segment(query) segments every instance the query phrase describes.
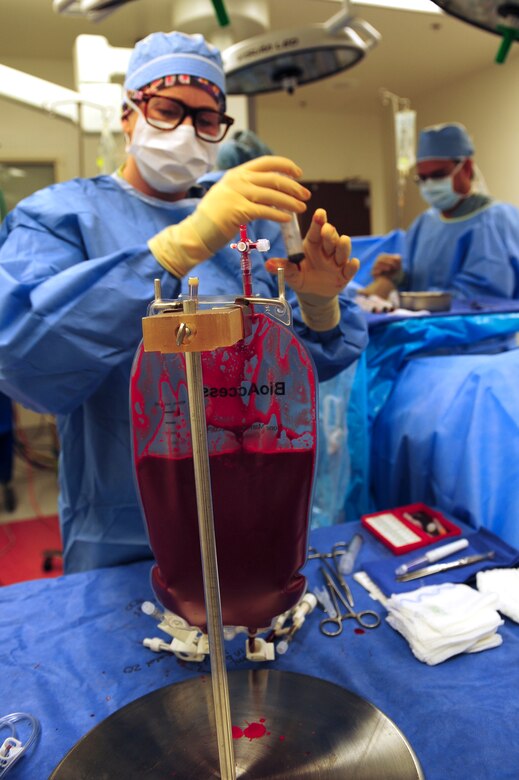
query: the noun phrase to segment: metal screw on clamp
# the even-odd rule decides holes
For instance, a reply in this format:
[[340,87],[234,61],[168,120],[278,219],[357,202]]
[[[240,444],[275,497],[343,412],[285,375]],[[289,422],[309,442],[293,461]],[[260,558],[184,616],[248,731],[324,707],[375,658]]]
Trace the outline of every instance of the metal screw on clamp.
[[192,331],[186,323],[182,322],[179,327],[177,332],[176,341],[177,346],[181,346],[185,341],[187,341],[192,334]]

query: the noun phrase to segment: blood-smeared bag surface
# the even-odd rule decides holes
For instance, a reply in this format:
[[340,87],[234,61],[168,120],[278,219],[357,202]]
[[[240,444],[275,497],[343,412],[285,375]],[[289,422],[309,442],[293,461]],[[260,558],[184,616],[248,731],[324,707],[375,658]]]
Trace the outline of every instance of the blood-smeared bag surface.
[[[260,313],[254,313],[251,334],[234,345],[201,354],[213,505],[223,620],[224,625],[266,628],[274,617],[293,607],[304,593],[306,582],[300,570],[305,563],[316,454],[316,381],[312,360],[291,329]],[[134,469],[155,563],[152,572],[152,584],[157,597],[164,607],[206,631],[206,623],[185,363],[184,355],[145,352],[141,343],[134,360],[130,392]]]

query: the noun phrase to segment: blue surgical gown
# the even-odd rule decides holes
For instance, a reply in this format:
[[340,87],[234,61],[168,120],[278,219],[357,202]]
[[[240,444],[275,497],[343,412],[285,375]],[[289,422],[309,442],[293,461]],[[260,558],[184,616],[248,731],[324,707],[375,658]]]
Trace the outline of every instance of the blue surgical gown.
[[509,298],[519,298],[519,210],[510,204],[492,202],[486,206],[464,217],[445,219],[438,210],[430,208],[418,217],[407,231],[405,248],[403,256],[403,267],[406,277],[404,288],[412,291],[447,290],[466,298],[488,295]]
[[[61,444],[59,506],[64,548],[65,571],[71,572],[134,561],[151,555],[133,479],[130,444],[128,390],[132,359],[142,336],[141,321],[154,294],[153,280],[160,277],[163,298],[172,298],[187,290],[187,280],[179,281],[158,264],[147,247],[147,240],[160,230],[187,217],[198,204],[193,198],[170,203],[142,196],[115,176],[101,176],[91,179],[77,179],[41,190],[20,203],[6,218],[0,232],[0,391],[37,411],[56,414]],[[341,325],[325,333],[314,333],[303,324],[293,294],[295,330],[304,340],[315,361],[320,379],[329,379],[356,359],[368,340],[364,318],[345,296],[341,298]],[[227,246],[197,268],[201,294],[242,293],[239,254]],[[277,296],[277,280],[264,269],[262,255],[252,252],[254,291],[263,296]],[[259,220],[251,225],[250,236],[271,240],[270,257],[286,256],[278,225]]]

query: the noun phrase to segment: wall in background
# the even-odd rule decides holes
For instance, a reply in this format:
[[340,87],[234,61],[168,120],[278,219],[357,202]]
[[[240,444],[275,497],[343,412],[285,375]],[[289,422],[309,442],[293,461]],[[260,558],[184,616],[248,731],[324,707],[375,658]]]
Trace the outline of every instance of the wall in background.
[[293,101],[297,94],[297,90],[294,96],[287,96],[287,108],[282,110],[263,109],[259,99],[256,113],[258,134],[275,152],[292,158],[303,168],[305,180],[315,181],[342,181],[356,179],[370,183],[373,234],[384,233],[389,229],[386,215],[387,185],[383,172],[382,113],[356,115],[348,112],[313,112]]

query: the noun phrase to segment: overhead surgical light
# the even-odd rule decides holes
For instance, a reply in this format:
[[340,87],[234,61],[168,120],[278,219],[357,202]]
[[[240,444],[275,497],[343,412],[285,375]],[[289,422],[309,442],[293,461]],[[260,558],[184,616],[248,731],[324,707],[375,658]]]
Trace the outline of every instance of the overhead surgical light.
[[501,36],[503,40],[496,57],[496,62],[503,63],[513,42],[519,39],[519,2],[504,2],[500,0],[432,0],[445,12],[485,30],[489,31]]
[[172,5],[171,14],[172,28],[189,34],[200,33],[221,51],[237,42],[253,36],[265,33],[270,27],[270,10],[268,0],[219,0],[215,0],[211,3],[207,0],[175,0]]
[[379,41],[381,36],[368,22],[352,15],[349,2],[343,2],[344,8],[324,23],[300,28],[267,32],[228,47],[222,53],[226,75],[227,93],[232,94],[254,95],[283,89],[290,94],[299,86],[334,75],[358,63]]
[[92,21],[99,21],[109,14],[126,4],[134,0],[53,0],[53,10],[58,13],[75,16],[82,16]]

